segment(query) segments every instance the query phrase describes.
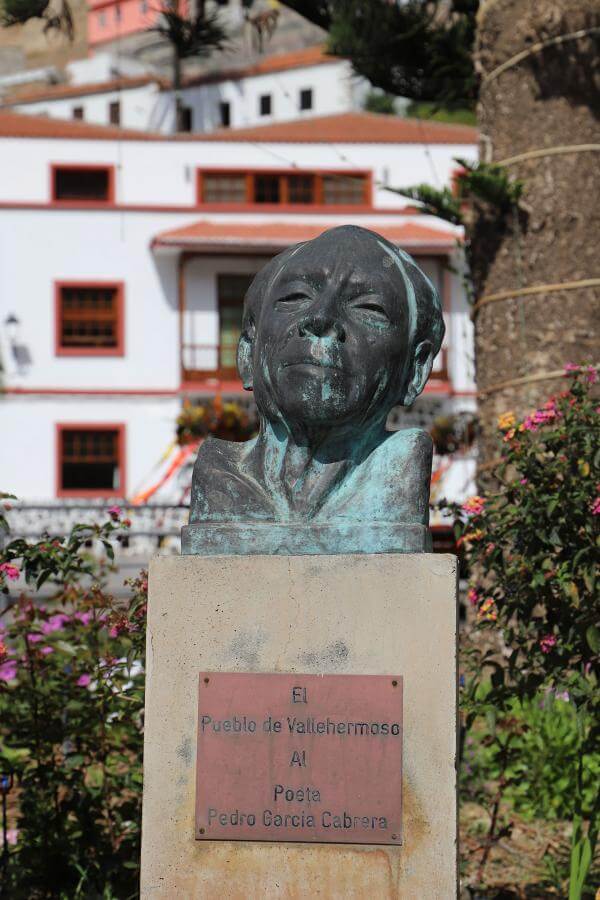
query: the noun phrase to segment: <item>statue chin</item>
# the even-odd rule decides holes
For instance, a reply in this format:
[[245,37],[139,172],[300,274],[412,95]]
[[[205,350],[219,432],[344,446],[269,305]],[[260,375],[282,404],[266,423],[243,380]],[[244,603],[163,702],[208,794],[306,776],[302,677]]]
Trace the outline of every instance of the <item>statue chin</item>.
[[324,378],[322,369],[313,371],[299,366],[286,369],[280,373],[274,393],[275,403],[284,420],[290,424],[301,423],[303,427],[318,427],[362,421],[368,402],[368,398],[363,398],[359,379],[350,380],[341,371],[329,370]]

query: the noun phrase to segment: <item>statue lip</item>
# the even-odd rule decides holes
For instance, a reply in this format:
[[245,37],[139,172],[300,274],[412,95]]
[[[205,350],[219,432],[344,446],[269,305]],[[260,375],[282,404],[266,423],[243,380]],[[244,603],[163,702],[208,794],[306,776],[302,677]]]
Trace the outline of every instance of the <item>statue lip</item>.
[[310,356],[300,358],[282,362],[282,368],[285,368],[297,366],[307,366],[321,368],[327,368],[339,370],[343,370],[342,366],[332,361],[323,360]]

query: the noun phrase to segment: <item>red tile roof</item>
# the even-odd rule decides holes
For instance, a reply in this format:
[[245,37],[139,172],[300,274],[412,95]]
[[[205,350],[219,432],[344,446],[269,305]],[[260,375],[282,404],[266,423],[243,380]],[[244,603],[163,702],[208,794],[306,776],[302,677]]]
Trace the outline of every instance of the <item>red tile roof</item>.
[[[241,141],[279,143],[322,143],[461,144],[476,144],[478,139],[477,129],[469,126],[443,123],[363,112],[349,112],[324,116],[319,116],[246,128],[224,129],[200,136],[202,140],[230,142]],[[178,135],[181,140],[198,139],[197,135]]]
[[71,120],[21,114],[8,110],[0,110],[0,137],[59,138],[111,140],[218,142],[306,143],[433,144],[474,144],[477,140],[477,130],[468,126],[454,125],[361,112],[330,115],[240,129],[224,129],[217,132],[167,135]]
[[6,110],[0,110],[0,138],[37,138],[60,139],[117,140],[163,140],[162,136],[140,131],[122,129],[115,126],[96,125],[79,120],[65,120],[54,118],[21,114]]
[[[288,53],[267,57],[252,65],[241,68],[220,69],[184,78],[184,87],[189,87],[222,82],[228,80],[239,80],[247,77],[267,74],[311,66],[338,62],[339,58],[325,54],[324,46],[319,45]],[[75,97],[81,97],[121,90],[128,90],[154,83],[159,85],[164,90],[171,90],[170,80],[154,75],[148,74],[132,77],[124,77],[107,81],[87,84],[59,84],[31,89],[20,94],[15,92],[0,108],[9,108],[17,105]]]
[[184,87],[188,87],[231,80],[239,80],[243,78],[274,73],[316,65],[336,63],[340,61],[340,57],[328,55],[323,45],[318,45],[291,52],[270,56],[260,60],[256,63],[240,68],[224,68],[186,77],[184,81]]
[[71,84],[58,84],[53,86],[37,88],[20,94],[13,94],[9,100],[2,104],[2,108],[10,108],[16,105],[74,97],[81,97],[121,90],[128,90],[154,83],[166,87],[169,82],[152,74],[134,77],[127,77],[101,82],[77,85]]
[[[190,225],[160,233],[153,239],[153,247],[168,247],[184,249],[230,252],[237,252],[241,250],[267,252],[280,250],[295,243],[312,239],[339,223],[283,222],[247,223],[229,223],[200,220]],[[415,223],[407,223],[400,225],[377,224],[372,227],[389,240],[405,248],[418,247],[435,247],[442,251],[450,250],[456,243],[456,237],[452,232],[439,230]]]

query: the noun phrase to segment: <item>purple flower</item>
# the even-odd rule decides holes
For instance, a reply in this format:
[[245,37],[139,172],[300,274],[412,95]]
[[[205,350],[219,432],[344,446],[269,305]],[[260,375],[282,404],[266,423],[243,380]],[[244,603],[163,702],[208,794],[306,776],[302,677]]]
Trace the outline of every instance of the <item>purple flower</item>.
[[0,681],[4,681],[6,682],[13,681],[17,675],[17,661],[14,659],[9,659],[0,665]]
[[28,634],[27,635],[27,639],[29,643],[37,643],[43,640],[43,634],[30,633]]
[[79,611],[74,614],[74,617],[84,625],[88,625],[93,618],[93,613],[90,609],[90,611],[80,612]]
[[50,617],[47,622],[42,622],[40,626],[42,633],[46,635],[62,629],[67,622],[69,622],[69,616],[63,613],[59,613]]
[[45,646],[40,649],[41,654],[46,655],[48,655],[54,652],[54,648],[49,646]]
[[544,654],[550,653],[553,647],[557,644],[557,640],[555,636],[551,634],[549,634],[542,637],[539,642],[541,650]]
[[76,684],[82,687],[87,687],[91,682],[91,675],[85,673],[78,677]]

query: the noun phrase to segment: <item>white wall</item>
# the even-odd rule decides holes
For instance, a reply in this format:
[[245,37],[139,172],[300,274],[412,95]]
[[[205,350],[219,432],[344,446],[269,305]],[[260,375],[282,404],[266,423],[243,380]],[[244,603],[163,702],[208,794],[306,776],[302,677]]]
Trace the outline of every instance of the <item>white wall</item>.
[[14,105],[13,109],[17,112],[34,115],[43,115],[59,119],[73,119],[73,108],[84,107],[84,120],[90,123],[106,125],[110,124],[109,107],[112,102],[119,101],[121,108],[121,127],[142,130],[151,130],[151,116],[160,94],[158,85],[152,83],[138,87],[77,96],[73,96]]
[[[235,128],[361,109],[369,88],[365,81],[353,75],[350,64],[344,60],[239,79],[224,80],[218,83],[193,86],[183,91],[183,103],[193,109],[193,132],[209,132],[221,127],[219,102],[230,102],[231,126]],[[72,119],[74,107],[83,107],[85,121],[97,124],[109,124],[109,103],[118,100],[121,104],[121,127],[168,133],[174,132],[174,98],[171,91],[161,91],[155,83],[135,88],[125,88],[121,90],[44,100],[13,105],[16,111],[28,114],[49,116],[61,119]],[[76,69],[74,82],[84,87],[86,82],[108,80],[115,77],[103,61],[92,69]],[[299,91],[310,87],[313,92],[313,109],[306,111],[299,109]],[[272,115],[260,116],[259,99],[264,93],[272,96]]]
[[362,144],[342,144],[267,143],[204,141],[200,137],[189,140],[125,140],[3,139],[0,154],[3,170],[12,176],[1,180],[0,201],[48,202],[50,198],[50,163],[88,163],[114,165],[117,171],[116,203],[127,204],[196,206],[196,171],[198,167],[228,168],[297,168],[348,170],[364,169],[373,171],[377,188],[374,200],[375,207],[394,209],[407,205],[407,201],[396,193],[384,190],[384,186],[403,187],[424,182],[441,186],[450,184],[458,156],[475,161],[477,153],[476,145]]
[[3,437],[0,452],[0,490],[12,493],[25,500],[48,500],[56,497],[56,425],[73,423],[78,425],[125,424],[125,449],[126,483],[122,492],[130,497],[147,477],[173,439],[180,402],[176,399],[60,397],[56,398],[36,397],[5,397],[0,404],[0,433]]

